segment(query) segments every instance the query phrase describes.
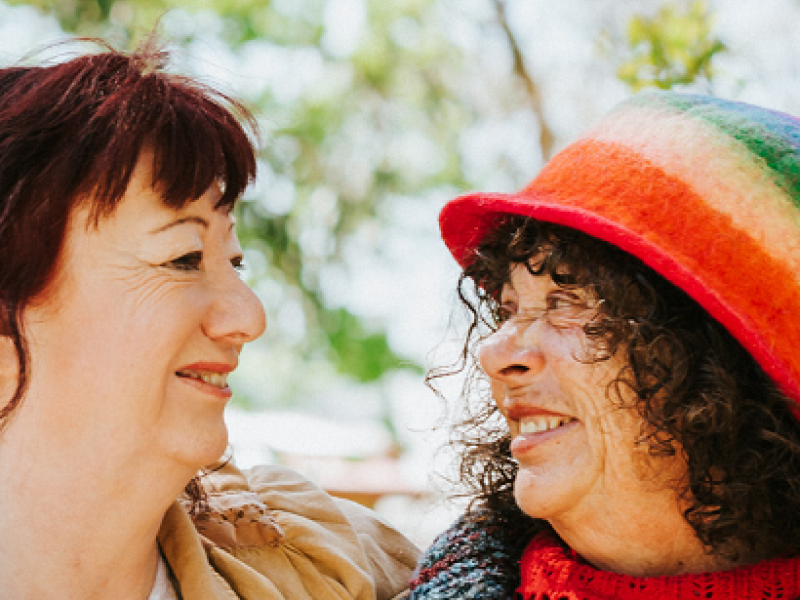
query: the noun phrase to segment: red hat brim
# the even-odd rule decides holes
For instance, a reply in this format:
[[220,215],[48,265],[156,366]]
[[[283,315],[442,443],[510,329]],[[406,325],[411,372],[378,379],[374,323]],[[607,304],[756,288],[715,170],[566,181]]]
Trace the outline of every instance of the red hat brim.
[[[460,196],[447,203],[440,212],[439,223],[442,238],[453,256],[463,268],[474,260],[476,249],[485,237],[506,214],[527,216],[541,221],[567,226],[609,243],[635,256],[695,300],[736,338],[771,377],[792,397],[799,398],[800,385],[789,369],[776,356],[752,321],[732,306],[696,273],[686,267],[671,253],[617,222],[577,206],[564,203],[563,199],[557,199],[531,187],[518,194],[474,193]],[[793,403],[793,408],[800,419],[800,407]]]

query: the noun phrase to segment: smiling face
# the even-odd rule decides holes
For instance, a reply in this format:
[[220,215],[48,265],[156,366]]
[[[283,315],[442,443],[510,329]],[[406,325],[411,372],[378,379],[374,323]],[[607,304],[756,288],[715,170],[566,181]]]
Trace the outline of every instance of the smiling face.
[[632,405],[631,398],[618,398],[609,387],[625,364],[620,350],[606,360],[592,360],[592,348],[583,327],[599,314],[601,303],[586,290],[559,287],[548,274],[535,275],[522,264],[512,267],[509,282],[503,287],[499,305],[500,327],[482,343],[479,352],[481,366],[491,380],[493,396],[508,425],[511,439],[511,451],[519,466],[515,482],[515,498],[522,511],[531,516],[548,520],[557,531],[622,514],[635,518],[639,507],[667,505],[677,512],[677,494],[670,484],[681,472],[674,465],[656,464],[636,442],[641,433],[642,420]]
[[[31,358],[31,379],[19,420],[33,424],[43,442],[79,456],[92,450],[112,465],[134,461],[169,459],[191,471],[217,460],[228,444],[222,411],[232,394],[225,380],[236,365],[243,345],[259,336],[266,325],[262,305],[236,273],[242,254],[229,213],[215,208],[221,191],[214,185],[199,199],[176,211],[165,206],[158,191],[152,187],[152,156],[143,153],[124,196],[112,216],[101,218],[97,226],[89,222],[89,208],[80,206],[72,212],[53,281],[42,295],[26,307],[23,316]],[[10,422],[9,435],[18,423]]]

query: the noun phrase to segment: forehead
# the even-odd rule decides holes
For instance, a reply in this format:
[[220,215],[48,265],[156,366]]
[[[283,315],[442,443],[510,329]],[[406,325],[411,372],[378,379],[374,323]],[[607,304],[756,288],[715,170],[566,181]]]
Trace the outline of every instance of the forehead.
[[577,301],[593,304],[601,299],[597,288],[585,282],[578,284],[569,271],[557,265],[554,276],[547,270],[542,268],[523,263],[515,263],[510,268],[509,277],[500,290],[498,301],[502,303],[511,300],[524,304],[528,303],[538,305],[546,303],[548,298],[555,292],[562,292],[572,298],[572,302]]
[[78,206],[86,213],[86,226],[98,230],[108,226],[112,222],[122,222],[133,231],[150,230],[169,221],[183,218],[186,222],[192,222],[190,215],[206,214],[205,220],[223,218],[227,224],[233,224],[232,207],[227,205],[218,207],[222,192],[216,180],[198,199],[189,200],[179,207],[170,206],[166,203],[163,187],[156,179],[155,174],[153,151],[143,151],[136,164],[124,193],[113,209],[106,214],[98,215],[98,205],[104,203],[102,198],[89,196],[83,204]]

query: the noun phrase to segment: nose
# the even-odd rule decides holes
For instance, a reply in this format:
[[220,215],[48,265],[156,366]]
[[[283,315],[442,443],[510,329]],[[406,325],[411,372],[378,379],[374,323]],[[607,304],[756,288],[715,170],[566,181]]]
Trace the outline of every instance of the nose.
[[259,337],[264,331],[266,327],[266,315],[262,304],[251,288],[234,273],[215,285],[214,297],[203,324],[203,330],[208,337],[215,340],[222,340],[239,347]]
[[478,351],[478,358],[485,373],[494,381],[513,387],[524,385],[541,372],[545,364],[545,360],[536,332],[541,321],[523,322],[512,319],[507,321],[496,331],[483,341]]

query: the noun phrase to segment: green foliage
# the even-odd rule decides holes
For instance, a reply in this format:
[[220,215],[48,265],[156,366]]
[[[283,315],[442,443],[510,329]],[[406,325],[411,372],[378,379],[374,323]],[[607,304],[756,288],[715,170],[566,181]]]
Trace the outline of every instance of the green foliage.
[[148,24],[155,23],[164,10],[164,2],[160,0],[144,0],[140,2],[108,0],[8,0],[9,5],[30,5],[45,13],[55,16],[64,30],[83,36],[93,37],[104,36],[118,38],[120,31],[124,31],[127,40],[134,36],[134,32],[147,28]]
[[[335,73],[346,83],[316,87],[297,99],[286,103],[269,94],[260,101],[260,110],[274,124],[261,155],[272,173],[292,180],[294,201],[290,212],[275,215],[267,197],[242,203],[239,231],[249,247],[260,247],[268,258],[268,276],[300,290],[308,332],[304,341],[292,349],[312,356],[325,346],[339,371],[365,382],[375,380],[391,368],[420,368],[393,353],[383,332],[371,328],[345,309],[326,304],[320,278],[324,271],[335,265],[346,268],[341,255],[351,237],[366,227],[380,230],[381,208],[391,197],[415,196],[438,184],[464,184],[456,151],[458,125],[470,119],[463,108],[454,109],[443,79],[446,64],[459,58],[446,56],[451,50],[439,37],[438,32],[425,26],[425,10],[430,2],[408,3],[367,2],[367,22],[360,42],[350,56],[336,57],[317,40],[319,56],[324,62],[326,73]],[[397,146],[409,134],[447,157],[435,168],[423,170],[409,168]],[[404,48],[403,38],[386,35],[398,21],[419,35],[423,43]],[[290,28],[304,33],[290,47],[302,47],[319,24],[307,23],[305,28],[295,23]],[[305,246],[302,239],[316,238],[313,249]],[[301,11],[297,18],[306,22],[309,18]],[[374,251],[380,253],[380,239]]]
[[410,367],[421,374],[421,369],[414,364],[396,362],[384,336],[366,331],[362,321],[346,310],[340,309],[336,311],[327,311],[322,325],[331,343],[332,348],[336,354],[340,371],[366,382],[376,380],[389,370],[405,367]]
[[705,2],[697,0],[692,2],[670,2],[664,5],[651,17],[639,15],[633,17],[628,25],[627,40],[631,54],[618,68],[618,77],[636,91],[649,87],[669,89],[677,85],[689,84],[700,80],[711,81],[713,74],[712,61],[715,56],[726,49],[722,41],[713,35],[712,25],[713,18]]
[[[325,276],[334,270],[348,273],[347,250],[357,238],[372,238],[366,252],[381,255],[387,210],[394,203],[435,193],[441,196],[476,187],[462,164],[461,134],[472,125],[527,106],[523,97],[514,107],[513,95],[479,65],[480,43],[473,54],[447,36],[446,26],[459,6],[458,0],[127,0],[7,0],[11,4],[28,4],[56,17],[64,30],[78,35],[104,37],[120,47],[133,46],[159,23],[171,40],[189,49],[218,39],[242,65],[248,53],[263,52],[265,72],[283,67],[281,75],[269,81],[246,99],[263,119],[264,136],[258,185],[238,207],[239,232],[249,253],[263,256],[251,279],[255,286],[274,281],[286,292],[266,307],[272,313],[288,302],[297,307],[302,321],[290,326],[303,335],[271,336],[270,343],[310,362],[328,360],[339,372],[363,382],[374,381],[393,368],[420,368],[394,352],[378,323],[369,323],[326,295]],[[637,16],[630,22],[626,43],[630,51],[618,75],[635,89],[650,85],[664,87],[712,77],[711,59],[725,48],[712,34],[710,13],[702,2],[683,4],[669,2],[652,17]],[[360,23],[344,48],[333,43],[327,15],[343,8],[360,12]],[[475,91],[487,85],[497,86],[487,96]],[[487,158],[487,164],[500,169],[511,167]],[[519,48],[509,28],[511,46]]]

